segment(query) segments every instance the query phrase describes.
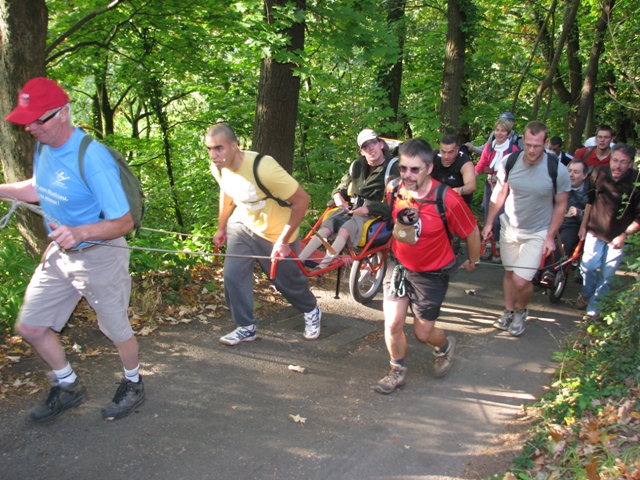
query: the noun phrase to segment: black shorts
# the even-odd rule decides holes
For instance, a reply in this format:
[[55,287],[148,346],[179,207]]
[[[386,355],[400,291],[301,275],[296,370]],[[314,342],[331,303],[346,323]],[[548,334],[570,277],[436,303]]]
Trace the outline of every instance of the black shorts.
[[[449,279],[449,275],[445,274],[425,272],[416,272],[406,269],[405,278],[405,292],[410,302],[410,306],[414,314],[418,319],[428,321],[435,321],[439,317],[441,305],[444,301],[448,289]],[[400,298],[396,293],[390,295],[391,280],[396,262],[390,262],[388,266],[384,281],[384,300],[397,300]]]

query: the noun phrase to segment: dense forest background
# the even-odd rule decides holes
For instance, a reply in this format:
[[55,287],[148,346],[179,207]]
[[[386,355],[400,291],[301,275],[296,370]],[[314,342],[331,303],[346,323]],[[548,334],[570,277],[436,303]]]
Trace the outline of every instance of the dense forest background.
[[[356,134],[367,126],[383,135],[402,139],[417,135],[436,145],[442,133],[456,132],[461,142],[484,143],[501,111],[514,112],[517,131],[534,118],[548,123],[552,134],[564,137],[566,151],[573,152],[600,122],[614,126],[620,140],[636,144],[639,111],[637,36],[640,19],[640,5],[634,0],[546,0],[521,3],[507,1],[461,0],[425,2],[421,0],[241,0],[231,3],[218,0],[82,0],[0,0],[0,92],[3,117],[15,106],[17,92],[28,79],[41,74],[57,80],[72,96],[74,121],[99,139],[123,151],[148,194],[145,227],[210,236],[215,230],[218,190],[210,174],[202,136],[210,124],[227,122],[236,130],[243,147],[270,154],[291,171],[311,195],[314,208],[322,208],[336,182],[357,155]],[[0,122],[0,157],[6,182],[30,177],[33,139],[19,127]],[[15,263],[16,239],[22,238],[28,251],[35,254],[45,241],[39,217],[18,211],[18,230],[5,229],[0,256]],[[161,238],[142,232],[135,245],[198,250],[211,249],[210,240],[169,236]],[[168,255],[134,257],[134,272],[181,261]]]

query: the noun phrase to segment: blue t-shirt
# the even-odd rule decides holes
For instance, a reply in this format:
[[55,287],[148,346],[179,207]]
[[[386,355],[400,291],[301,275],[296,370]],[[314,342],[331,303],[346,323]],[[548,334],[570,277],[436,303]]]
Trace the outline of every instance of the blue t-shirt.
[[[80,143],[85,134],[81,129],[76,128],[74,133],[65,144],[57,148],[44,145],[40,154],[37,147],[34,162],[34,171],[35,185],[41,206],[46,214],[56,219],[62,225],[77,226],[95,223],[105,219],[115,219],[124,216],[130,209],[120,178],[120,171],[115,161],[105,146],[96,141],[90,142],[83,160],[86,185],[80,174],[78,160]],[[44,219],[46,224],[51,220]],[[46,229],[50,231],[48,224]]]

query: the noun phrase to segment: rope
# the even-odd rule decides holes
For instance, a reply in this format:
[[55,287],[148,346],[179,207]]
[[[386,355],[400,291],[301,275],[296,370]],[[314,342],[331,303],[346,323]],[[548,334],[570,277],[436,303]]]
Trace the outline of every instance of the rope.
[[[148,247],[125,246],[115,245],[107,241],[101,242],[86,241],[86,243],[93,245],[103,245],[115,248],[120,248],[139,251],[144,251],[160,253],[192,255],[217,258],[219,257],[265,259],[273,260],[271,256],[230,254],[215,252],[164,249]],[[59,225],[62,223],[48,214],[40,207],[36,205],[18,200],[18,199],[2,191],[1,195],[7,197],[11,202],[11,206],[7,214],[0,219],[0,230],[5,228],[18,207],[24,207],[33,212]],[[207,238],[213,239],[213,236],[198,234],[192,234],[145,227],[141,227],[140,230],[179,236]],[[564,263],[568,258],[563,258],[544,267],[546,269],[553,268]],[[481,261],[481,265],[504,268],[506,265]],[[506,267],[522,269],[539,270],[539,267],[506,266]],[[282,257],[277,261],[299,261],[299,259],[291,257]]]

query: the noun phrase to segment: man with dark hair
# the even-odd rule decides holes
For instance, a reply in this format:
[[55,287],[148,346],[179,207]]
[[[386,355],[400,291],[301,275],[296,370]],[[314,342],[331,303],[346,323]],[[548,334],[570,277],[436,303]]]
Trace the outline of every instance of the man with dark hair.
[[562,138],[558,136],[555,136],[550,138],[549,142],[549,146],[548,150],[553,153],[557,156],[561,163],[567,166],[574,157],[561,149],[563,144]]
[[433,170],[431,176],[434,179],[449,186],[457,193],[462,196],[469,207],[474,196],[473,195],[477,187],[476,180],[476,176],[473,163],[469,156],[461,151],[457,143],[457,139],[455,135],[444,135],[440,142],[440,148],[435,153]]
[[574,158],[580,159],[584,160],[588,167],[592,167],[605,166],[609,164],[611,152],[611,144],[615,139],[615,135],[613,129],[607,125],[600,125],[596,132],[596,147],[583,147],[577,150],[574,154]]
[[388,192],[393,218],[396,224],[412,214],[415,218],[405,235],[393,235],[392,248],[397,264],[389,267],[384,283],[385,341],[389,352],[391,369],[375,386],[377,393],[388,394],[405,384],[407,343],[404,328],[407,312],[410,307],[414,315],[414,334],[420,342],[435,346],[434,377],[444,377],[450,370],[456,345],[455,338],[435,326],[449,284],[449,274],[457,262],[449,238],[450,233],[466,239],[468,258],[461,266],[472,272],[479,263],[480,249],[480,237],[475,218],[466,204],[460,196],[447,187],[442,199],[446,224],[442,221],[437,204],[440,182],[431,178],[434,151],[426,141],[414,138],[400,145],[399,169],[401,181],[395,180]]
[[596,318],[602,309],[602,300],[610,288],[610,280],[614,275],[624,255],[624,246],[626,239],[640,229],[640,194],[637,189],[638,173],[633,166],[636,151],[634,147],[620,142],[612,147],[609,165],[596,168],[591,175],[589,182],[588,199],[579,234],[585,242],[580,268],[583,276],[583,287],[575,305],[580,309],[586,308],[585,320]]
[[112,401],[101,410],[105,419],[121,419],[136,409],[145,399],[145,388],[139,373],[138,344],[127,316],[131,287],[129,268],[129,252],[124,236],[133,229],[134,223],[129,204],[120,179],[120,169],[105,146],[96,141],[89,143],[84,156],[84,175],[80,173],[79,160],[80,145],[86,134],[72,123],[69,97],[59,85],[50,79],[38,77],[27,82],[19,94],[18,105],[5,120],[25,127],[38,141],[34,158],[34,174],[32,179],[0,186],[0,192],[25,202],[39,202],[48,219],[46,225],[52,242],[48,247],[27,288],[15,330],[28,342],[52,371],[52,386],[46,401],[29,412],[30,419],[35,422],[45,422],[55,418],[67,409],[79,406],[86,398],[86,389],[68,361],[59,339],[53,332],[62,330],[82,296],[97,313],[99,328],[116,346],[124,368],[124,377]]
[[[500,218],[501,225],[500,236],[501,255],[505,271],[503,283],[505,310],[500,318],[492,325],[496,328],[507,331],[513,336],[519,336],[525,331],[525,321],[528,314],[527,306],[533,291],[532,280],[540,264],[542,257],[554,251],[556,234],[564,218],[570,184],[567,168],[544,151],[547,137],[547,126],[534,120],[525,126],[524,139],[524,152],[514,152],[502,162],[498,170],[496,187],[492,193],[488,217],[482,235],[486,240],[492,236],[492,222],[504,204],[505,209]],[[556,180],[550,177],[549,161],[557,162]],[[510,164],[510,160],[515,160],[508,172],[506,166]]]
[[[213,240],[217,247],[227,243],[227,257],[224,263],[224,287],[225,299],[237,328],[218,340],[226,346],[256,340],[256,320],[254,316],[253,276],[255,260],[259,263],[265,273],[270,272],[271,261],[288,257],[293,249],[297,252],[299,244],[298,230],[309,203],[309,196],[299,184],[270,156],[262,157],[257,173],[262,183],[268,190],[289,203],[291,207],[281,206],[276,200],[267,197],[257,184],[253,169],[258,153],[240,150],[236,135],[227,124],[217,124],[210,128],[205,135],[205,144],[211,160],[210,170],[220,186],[220,202],[218,227]],[[319,337],[321,326],[321,313],[316,300],[309,288],[309,282],[294,261],[283,261],[278,264],[274,285],[293,306],[304,314],[305,325],[304,338],[313,341]]]

